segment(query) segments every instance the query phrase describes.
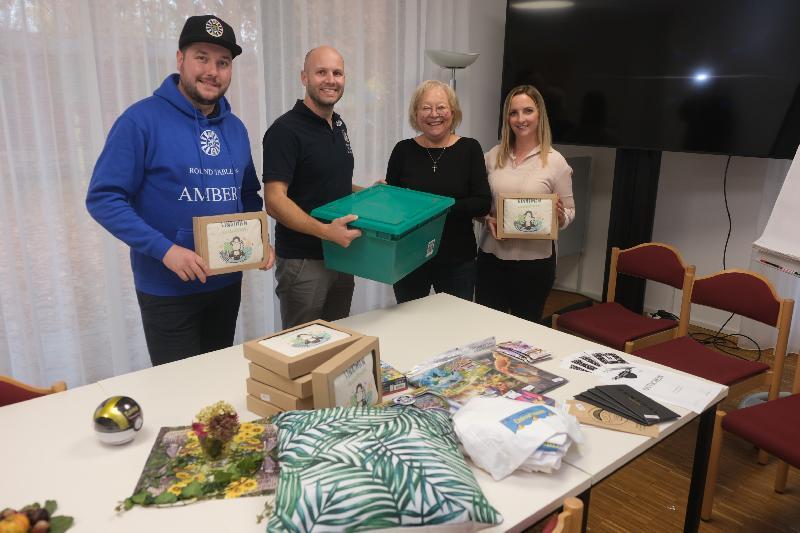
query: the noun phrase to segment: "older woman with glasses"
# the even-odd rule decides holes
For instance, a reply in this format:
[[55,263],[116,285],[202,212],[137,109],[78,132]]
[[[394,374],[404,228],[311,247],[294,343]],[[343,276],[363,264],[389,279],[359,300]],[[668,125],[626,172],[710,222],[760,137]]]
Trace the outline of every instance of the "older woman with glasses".
[[455,131],[461,121],[462,114],[456,94],[447,84],[434,80],[428,80],[419,85],[412,96],[409,108],[409,123],[420,135],[401,141],[394,147],[388,163],[386,178],[388,184],[455,198],[455,204],[447,215],[439,249],[437,255],[394,285],[395,296],[399,303],[423,297],[429,294],[432,286],[436,292],[443,292],[472,301],[474,292],[476,273],[475,261],[477,246],[473,230],[472,218],[485,216],[490,210],[491,196],[481,145],[474,139],[458,136]]

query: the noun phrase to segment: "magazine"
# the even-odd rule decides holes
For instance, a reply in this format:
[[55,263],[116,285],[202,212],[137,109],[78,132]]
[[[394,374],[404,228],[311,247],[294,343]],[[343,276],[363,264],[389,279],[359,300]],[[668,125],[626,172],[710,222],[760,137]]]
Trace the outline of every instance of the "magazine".
[[567,383],[565,378],[551,373],[525,362],[513,356],[495,351],[477,354],[471,357],[474,361],[478,361],[491,367],[495,370],[528,385],[524,390],[538,394],[542,394]]
[[429,390],[446,398],[457,408],[473,397],[478,396],[494,397],[508,395],[515,398],[528,393],[539,394],[566,383],[565,379],[527,365],[523,369],[518,362],[506,362],[498,364],[493,355],[490,353],[478,359],[460,357],[444,362],[437,366],[408,375],[409,382],[416,387],[425,387]]

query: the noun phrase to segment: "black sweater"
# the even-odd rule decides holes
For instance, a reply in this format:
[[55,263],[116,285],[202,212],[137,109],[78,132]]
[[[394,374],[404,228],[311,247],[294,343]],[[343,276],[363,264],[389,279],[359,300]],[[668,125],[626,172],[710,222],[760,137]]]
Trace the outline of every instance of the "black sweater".
[[[450,197],[456,201],[447,216],[439,250],[436,259],[441,260],[461,260],[475,258],[477,247],[473,230],[472,218],[487,215],[491,205],[491,195],[481,145],[474,139],[463,137],[444,150],[437,148],[425,149],[413,139],[406,139],[396,144],[390,157],[386,174],[387,184]],[[436,160],[436,172],[433,171],[433,160]]]

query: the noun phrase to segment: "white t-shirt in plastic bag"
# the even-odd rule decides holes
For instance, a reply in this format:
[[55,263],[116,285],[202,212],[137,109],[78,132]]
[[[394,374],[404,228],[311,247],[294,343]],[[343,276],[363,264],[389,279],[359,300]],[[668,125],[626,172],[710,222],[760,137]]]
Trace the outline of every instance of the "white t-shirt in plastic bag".
[[[579,442],[583,440],[576,419],[556,408],[541,404],[532,404],[500,397],[476,397],[467,402],[453,417],[454,427],[465,451],[477,466],[487,471],[496,480],[500,480],[519,468],[529,471],[540,470],[549,472],[560,467],[561,458],[569,446],[570,439]],[[549,442],[548,451],[537,451],[545,442]]]

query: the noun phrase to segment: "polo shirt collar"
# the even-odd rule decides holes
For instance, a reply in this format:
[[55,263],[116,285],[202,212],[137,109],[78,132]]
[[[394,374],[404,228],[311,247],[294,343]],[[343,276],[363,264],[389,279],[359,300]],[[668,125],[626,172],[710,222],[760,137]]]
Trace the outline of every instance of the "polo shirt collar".
[[[317,120],[323,123],[327,127],[329,127],[326,120],[315,113],[306,105],[302,99],[298,99],[293,109],[294,111],[298,112],[303,115]],[[336,126],[337,120],[341,120],[339,115],[334,111],[332,115],[332,123]]]

